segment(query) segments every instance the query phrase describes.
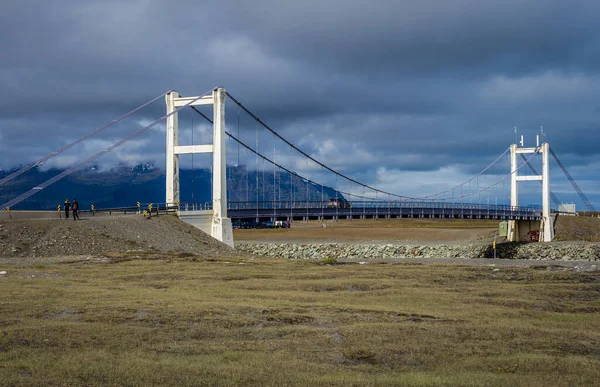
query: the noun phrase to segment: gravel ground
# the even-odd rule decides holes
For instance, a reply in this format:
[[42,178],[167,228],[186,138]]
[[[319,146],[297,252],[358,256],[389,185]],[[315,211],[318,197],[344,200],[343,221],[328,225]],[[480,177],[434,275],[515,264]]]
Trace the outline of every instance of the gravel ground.
[[188,225],[171,215],[146,218],[142,215],[119,215],[121,216],[94,217],[86,218],[79,221],[51,219],[45,220],[0,221],[0,257],[7,258],[14,257],[37,257],[94,256],[135,251],[150,253],[164,252],[208,256],[224,256],[237,255],[236,251],[214,239],[192,226]]
[[[52,219],[0,221],[0,263],[15,264],[23,264],[34,263],[43,258],[43,262],[83,261],[102,262],[106,256],[113,254],[133,253],[142,255],[163,253],[190,254],[210,257],[215,256],[241,256],[247,254],[232,249],[217,241],[195,228],[182,222],[174,216],[166,215],[147,219],[140,215],[120,215],[116,216],[102,216],[85,218],[79,221]],[[546,261],[523,259],[483,259],[412,257],[411,258],[367,259],[339,259],[340,262],[357,262],[362,264],[389,263],[434,264],[449,264],[499,267],[512,266],[532,266],[549,270],[572,270],[577,271],[600,270],[600,263],[593,261],[570,260]],[[577,223],[578,219],[564,219],[560,235],[579,232],[585,228],[585,239],[597,232],[600,219],[586,219],[585,227]],[[298,238],[297,233],[316,231],[322,234],[328,230],[286,230],[268,234],[262,237],[276,240],[280,243],[289,243]],[[355,234],[365,237],[365,229],[350,230]],[[467,230],[468,235],[462,236],[474,243],[472,232]],[[384,233],[390,230],[371,230],[375,234]],[[438,235],[448,230],[430,230]],[[340,243],[348,242],[343,234]],[[342,230],[338,230],[334,233],[338,236]],[[456,243],[465,243],[459,239]],[[574,244],[580,242],[568,242]]]
[[236,242],[251,243],[354,243],[377,244],[413,244],[426,245],[455,244],[483,244],[490,243],[498,227],[489,227],[489,221],[484,221],[483,225],[479,223],[474,223],[477,227],[470,228],[464,227],[458,227],[454,228],[456,224],[439,220],[429,220],[429,227],[418,219],[405,220],[392,219],[375,221],[361,220],[330,222],[325,222],[326,228],[322,227],[323,222],[307,222],[295,221],[290,229],[238,229],[233,231]]

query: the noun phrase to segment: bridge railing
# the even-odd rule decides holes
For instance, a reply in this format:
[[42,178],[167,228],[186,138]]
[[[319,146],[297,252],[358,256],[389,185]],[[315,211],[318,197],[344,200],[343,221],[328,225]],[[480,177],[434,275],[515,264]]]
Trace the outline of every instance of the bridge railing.
[[181,211],[203,211],[212,210],[213,208],[213,203],[211,202],[181,202],[178,208]]
[[140,206],[134,205],[136,206],[110,207],[104,208],[84,209],[79,210],[79,213],[85,214],[86,213],[93,214],[97,213],[100,214],[104,214],[108,213],[109,215],[141,213],[144,211],[155,213],[164,213],[173,212],[177,210],[177,205],[168,205],[165,203],[159,203],[155,202],[153,203],[140,203]]
[[[479,211],[488,210],[497,212],[500,211],[517,212],[515,211],[534,213],[542,211],[539,206],[526,206],[514,207],[509,205],[505,205],[469,203],[454,203],[435,201],[354,201],[350,202],[350,207],[346,208],[331,206],[327,206],[327,202],[319,201],[304,201],[298,200],[292,201],[289,200],[285,201],[237,201],[228,203],[228,209],[233,210],[246,210],[293,209],[306,208],[310,209],[321,208],[337,208],[341,210],[355,209],[356,210],[384,210],[398,208],[439,209],[450,210],[475,210]],[[187,208],[208,209],[212,209],[212,203],[197,203],[195,207],[188,203]]]
[[[228,203],[228,210],[246,210],[262,212],[288,210],[292,212],[300,212],[297,210],[310,210],[321,209],[328,213],[334,212],[353,214],[362,212],[379,213],[389,212],[395,210],[441,211],[446,213],[454,211],[462,213],[473,212],[480,214],[486,211],[492,213],[509,213],[536,214],[541,213],[541,208],[537,206],[529,206],[515,207],[508,205],[491,205],[472,203],[455,203],[432,201],[351,201],[349,207],[345,208],[330,206],[324,201],[314,201],[289,200],[285,201],[237,201]],[[212,211],[212,202],[182,202],[177,205],[168,205],[164,203],[140,203],[140,206],[131,206],[94,209],[94,213],[107,213],[111,215],[136,213],[146,211],[154,213],[167,213],[177,211]],[[80,213],[93,213],[90,209],[81,209]]]

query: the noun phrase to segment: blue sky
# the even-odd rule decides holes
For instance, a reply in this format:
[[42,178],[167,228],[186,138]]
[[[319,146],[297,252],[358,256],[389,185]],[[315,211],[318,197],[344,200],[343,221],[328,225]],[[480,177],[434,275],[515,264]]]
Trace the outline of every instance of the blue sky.
[[[7,169],[39,158],[167,90],[172,89],[191,96],[221,84],[285,137],[330,166],[368,184],[409,196],[423,196],[458,184],[488,165],[514,141],[514,126],[525,136],[526,145],[533,145],[542,124],[550,144],[596,206],[600,208],[600,158],[598,113],[600,106],[600,4],[596,1],[541,1],[526,0],[488,1],[459,0],[393,1],[224,1],[216,2],[140,0],[132,1],[41,2],[24,0],[1,2],[0,13],[0,52],[0,168]],[[158,103],[143,113],[48,163],[46,167],[71,165],[165,113],[164,104]],[[158,127],[101,161],[106,165],[150,161],[164,166],[164,133]],[[552,188],[563,201],[582,204],[554,164]],[[300,173],[335,184],[314,167],[279,150],[279,157]],[[242,118],[241,135],[253,142],[255,125]],[[538,201],[538,186],[525,190],[522,202]],[[236,131],[234,105],[228,104],[228,129]],[[196,140],[208,133],[195,119]],[[182,131],[191,124],[191,117],[182,117]],[[229,160],[238,156],[235,150],[230,150]],[[492,171],[499,177],[502,169]]]

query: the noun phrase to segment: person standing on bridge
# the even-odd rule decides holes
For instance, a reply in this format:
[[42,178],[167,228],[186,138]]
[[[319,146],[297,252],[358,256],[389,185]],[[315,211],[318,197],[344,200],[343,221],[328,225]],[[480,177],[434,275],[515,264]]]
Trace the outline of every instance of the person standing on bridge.
[[69,213],[71,205],[70,206],[69,199],[66,199],[64,203],[65,219],[68,219],[69,217]]
[[79,208],[79,205],[76,199],[73,199],[72,208],[73,220],[79,220],[78,212]]

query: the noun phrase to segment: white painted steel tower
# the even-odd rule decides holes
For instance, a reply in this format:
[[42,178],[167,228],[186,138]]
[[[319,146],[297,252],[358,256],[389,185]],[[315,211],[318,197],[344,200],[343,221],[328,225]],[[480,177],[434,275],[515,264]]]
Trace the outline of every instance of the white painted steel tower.
[[[511,145],[511,207],[518,207],[519,203],[518,194],[518,183],[521,181],[542,181],[542,218],[540,226],[540,242],[551,242],[554,236],[554,219],[551,215],[550,210],[550,189],[549,166],[549,155],[550,151],[548,143],[543,143],[540,147],[538,137],[538,146],[532,148],[520,147],[516,144]],[[517,154],[534,154],[541,153],[542,157],[542,175],[519,176],[518,171]],[[527,224],[516,220],[509,221],[508,240],[518,242],[524,230],[519,229]],[[523,146],[523,141],[521,138],[521,146]]]
[[179,154],[213,153],[213,183],[212,192],[213,200],[212,211],[186,211],[185,217],[180,210],[177,214],[186,221],[193,219],[190,222],[216,239],[232,247],[234,246],[231,221],[227,216],[226,158],[225,141],[225,107],[226,91],[222,88],[216,88],[211,95],[200,97],[181,97],[175,90],[166,95],[167,114],[172,113],[175,109],[185,106],[213,105],[213,144],[182,146],[178,146],[178,113],[173,114],[167,118],[166,125],[166,202],[168,206],[179,206],[180,202],[179,167]]

